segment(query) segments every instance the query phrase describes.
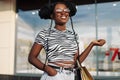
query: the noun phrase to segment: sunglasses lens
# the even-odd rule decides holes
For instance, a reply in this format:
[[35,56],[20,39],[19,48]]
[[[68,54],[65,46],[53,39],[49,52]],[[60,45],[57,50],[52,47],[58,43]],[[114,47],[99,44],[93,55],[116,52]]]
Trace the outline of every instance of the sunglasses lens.
[[62,12],[64,10],[60,9],[56,9],[56,12]]
[[56,12],[60,13],[64,11],[64,12],[69,13],[71,11],[68,9],[56,9]]
[[70,10],[68,9],[64,9],[64,12],[70,12]]

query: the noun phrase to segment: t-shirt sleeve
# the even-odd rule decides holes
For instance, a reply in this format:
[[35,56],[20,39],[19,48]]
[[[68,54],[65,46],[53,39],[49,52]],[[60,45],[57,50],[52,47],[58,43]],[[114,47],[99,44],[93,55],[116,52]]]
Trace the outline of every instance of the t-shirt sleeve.
[[35,42],[44,46],[45,42],[45,36],[46,32],[47,31],[44,30],[40,31],[37,35],[35,39]]

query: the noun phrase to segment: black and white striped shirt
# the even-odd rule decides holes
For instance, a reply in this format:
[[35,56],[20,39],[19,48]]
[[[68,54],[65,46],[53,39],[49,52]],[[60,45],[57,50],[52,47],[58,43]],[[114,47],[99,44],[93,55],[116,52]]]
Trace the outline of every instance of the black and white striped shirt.
[[[75,38],[73,32],[68,30],[62,31],[60,31],[54,28],[55,29],[48,30],[50,29],[46,30],[43,30],[39,32],[35,40],[36,43],[41,44],[43,45],[47,54],[48,60],[49,62],[64,61],[72,61],[74,60],[74,56],[77,51],[78,47],[77,46],[77,42],[76,44]],[[50,30],[50,35],[49,33]]]

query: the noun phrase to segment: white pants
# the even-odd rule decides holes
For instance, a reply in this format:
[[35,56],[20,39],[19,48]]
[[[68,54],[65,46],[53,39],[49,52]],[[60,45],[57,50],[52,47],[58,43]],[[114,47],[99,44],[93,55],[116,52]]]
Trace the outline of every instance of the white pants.
[[42,75],[40,80],[75,80],[75,73],[72,71],[67,70],[63,70],[55,69],[58,71],[56,75],[54,76],[50,76],[46,73],[42,73],[44,74]]

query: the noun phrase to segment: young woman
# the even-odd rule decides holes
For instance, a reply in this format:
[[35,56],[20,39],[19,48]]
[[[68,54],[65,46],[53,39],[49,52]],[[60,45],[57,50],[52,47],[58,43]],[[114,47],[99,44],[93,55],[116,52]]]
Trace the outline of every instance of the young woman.
[[[44,71],[44,73],[41,78],[41,80],[74,80],[75,78],[75,72],[74,74],[75,69],[74,66],[75,68],[76,59],[78,59],[80,63],[82,63],[88,55],[91,50],[93,47],[94,46],[101,46],[105,44],[105,40],[103,39],[96,40],[92,41],[84,51],[79,55],[78,45],[77,40],[78,39],[76,34],[72,31],[67,30],[66,27],[67,27],[66,24],[71,17],[75,15],[76,11],[76,9],[75,5],[69,2],[56,2],[49,5],[47,5],[42,8],[41,9],[39,13],[40,17],[44,19],[50,19],[54,20],[55,24],[54,28],[53,29],[43,30],[39,32],[31,49],[28,59],[30,63],[39,69]],[[42,48],[44,48],[46,52],[47,58],[47,64],[43,63],[37,58]]]

